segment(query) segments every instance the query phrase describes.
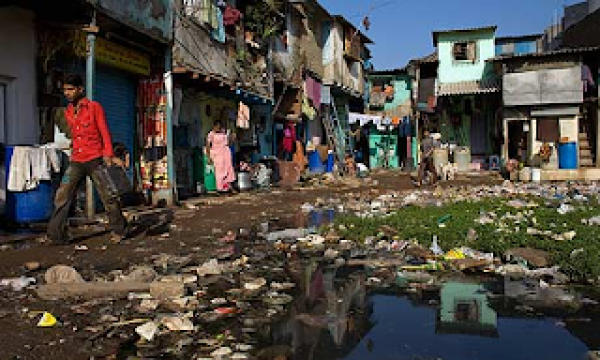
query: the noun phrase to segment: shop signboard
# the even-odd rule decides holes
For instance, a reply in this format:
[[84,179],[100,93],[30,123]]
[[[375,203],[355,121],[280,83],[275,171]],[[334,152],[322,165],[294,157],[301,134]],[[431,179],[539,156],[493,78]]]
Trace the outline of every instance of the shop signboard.
[[[97,62],[106,65],[140,75],[146,76],[150,74],[151,66],[149,57],[142,53],[112,42],[103,38],[96,38],[95,57]],[[76,55],[83,57],[86,55],[86,41],[85,34],[81,33],[76,42]]]
[[170,0],[86,0],[98,9],[113,18],[127,25],[158,40],[165,42],[171,41],[173,37],[173,8]]

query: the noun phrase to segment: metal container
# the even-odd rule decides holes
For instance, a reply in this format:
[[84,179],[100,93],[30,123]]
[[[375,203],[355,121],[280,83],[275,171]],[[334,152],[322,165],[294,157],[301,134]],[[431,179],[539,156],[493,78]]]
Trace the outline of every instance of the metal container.
[[238,187],[240,191],[246,191],[252,189],[252,184],[251,177],[249,172],[238,172],[237,175],[237,179]]

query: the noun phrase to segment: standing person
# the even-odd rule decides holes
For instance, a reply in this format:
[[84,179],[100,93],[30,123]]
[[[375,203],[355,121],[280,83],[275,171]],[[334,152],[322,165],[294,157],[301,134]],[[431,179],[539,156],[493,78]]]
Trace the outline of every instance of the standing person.
[[431,136],[428,130],[425,130],[423,134],[423,138],[421,146],[422,148],[421,157],[421,162],[419,166],[418,175],[418,181],[417,185],[421,186],[426,171],[430,171],[431,185],[435,184],[437,177],[437,173],[434,165],[433,158],[433,152],[436,145],[435,140]]
[[285,161],[292,161],[294,153],[294,148],[296,141],[296,131],[295,126],[292,122],[288,122],[284,130],[283,147],[283,156]]
[[225,129],[224,129],[221,121],[217,120],[214,124],[212,130],[208,133],[207,140],[207,144],[205,149],[205,153],[209,154],[211,162],[214,164],[215,170],[215,177],[218,191],[227,192],[232,190],[231,185],[235,180],[235,173],[233,165],[232,154],[229,144],[229,137]]
[[101,167],[113,165],[114,153],[109,131],[102,106],[98,103],[87,99],[84,95],[83,79],[78,75],[67,75],[63,82],[63,93],[69,104],[64,114],[72,136],[72,152],[70,165],[64,175],[60,186],[55,196],[54,205],[54,211],[48,226],[48,237],[54,244],[65,244],[69,242],[66,223],[72,203],[80,186],[87,177],[91,178],[108,214],[111,229],[113,233],[111,240],[117,243],[126,237],[127,222],[122,213],[120,202],[118,196],[114,195],[100,179],[97,172]]

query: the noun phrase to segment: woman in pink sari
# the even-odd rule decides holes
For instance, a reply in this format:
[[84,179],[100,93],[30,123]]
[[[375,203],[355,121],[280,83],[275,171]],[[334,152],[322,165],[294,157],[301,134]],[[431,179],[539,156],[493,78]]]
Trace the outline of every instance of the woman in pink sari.
[[231,185],[235,180],[235,172],[233,166],[231,150],[229,147],[229,137],[222,125],[221,121],[216,120],[212,130],[207,137],[207,146],[206,153],[210,153],[210,157],[215,169],[215,178],[218,191],[225,192],[232,190]]

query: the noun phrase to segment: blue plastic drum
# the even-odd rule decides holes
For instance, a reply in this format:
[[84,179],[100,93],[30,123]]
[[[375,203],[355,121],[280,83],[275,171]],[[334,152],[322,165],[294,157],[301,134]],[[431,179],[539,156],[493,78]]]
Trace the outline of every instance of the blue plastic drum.
[[578,169],[577,152],[577,144],[574,142],[570,142],[568,143],[563,143],[559,144],[559,169]]
[[[47,221],[51,217],[53,209],[53,194],[54,196],[53,186],[51,181],[42,181],[35,190],[23,192],[13,192],[7,191],[6,208],[6,216],[8,219],[18,223],[31,223]],[[14,148],[12,147],[6,147],[6,155],[5,159],[7,178],[7,184],[10,169],[10,165]]]
[[309,169],[311,173],[324,173],[326,169],[326,168],[325,164],[321,161],[321,157],[317,151],[314,151],[309,153]]

